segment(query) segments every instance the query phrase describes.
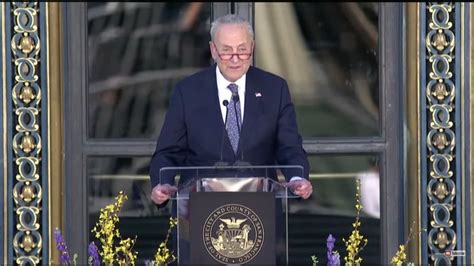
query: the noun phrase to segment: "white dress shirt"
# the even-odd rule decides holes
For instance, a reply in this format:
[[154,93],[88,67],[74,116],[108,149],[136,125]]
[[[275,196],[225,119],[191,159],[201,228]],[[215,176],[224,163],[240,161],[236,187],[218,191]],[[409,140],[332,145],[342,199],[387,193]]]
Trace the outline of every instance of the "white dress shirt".
[[223,101],[226,100],[230,102],[232,94],[229,88],[227,88],[229,84],[234,83],[238,86],[239,101],[241,109],[241,119],[243,120],[238,122],[242,124],[244,117],[245,95],[246,74],[245,74],[235,82],[231,82],[225,79],[225,78],[222,74],[216,65],[216,75],[218,91],[219,105],[221,109],[222,117],[225,124],[226,108],[223,104]]

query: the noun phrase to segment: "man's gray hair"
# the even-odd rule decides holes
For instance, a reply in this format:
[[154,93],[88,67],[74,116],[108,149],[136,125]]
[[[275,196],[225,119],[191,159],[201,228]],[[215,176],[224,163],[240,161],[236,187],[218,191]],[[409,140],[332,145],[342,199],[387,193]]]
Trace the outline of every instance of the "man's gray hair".
[[250,36],[253,41],[254,37],[254,32],[251,24],[245,19],[238,15],[234,14],[228,14],[218,18],[212,22],[210,30],[211,40],[214,41],[215,35],[217,30],[221,25],[226,24],[245,24],[245,25]]

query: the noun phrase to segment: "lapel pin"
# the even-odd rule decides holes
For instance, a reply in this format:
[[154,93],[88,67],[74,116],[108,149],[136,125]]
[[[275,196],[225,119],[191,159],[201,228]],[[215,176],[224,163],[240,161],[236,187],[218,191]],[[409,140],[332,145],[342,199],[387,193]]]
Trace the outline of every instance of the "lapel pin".
[[260,92],[256,92],[255,95],[255,97],[262,97],[262,94]]

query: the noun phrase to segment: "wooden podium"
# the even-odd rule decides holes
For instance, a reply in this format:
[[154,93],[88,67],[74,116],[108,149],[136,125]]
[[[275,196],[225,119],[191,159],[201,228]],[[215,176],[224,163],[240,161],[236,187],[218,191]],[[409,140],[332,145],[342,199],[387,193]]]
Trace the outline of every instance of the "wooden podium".
[[303,168],[299,166],[274,166],[172,167],[161,169],[160,176],[178,175],[178,192],[172,197],[174,214],[178,219],[176,234],[176,251],[178,265],[278,265],[288,265],[288,199],[297,197],[290,192],[285,185],[285,181],[281,182],[277,180],[285,180],[283,176],[303,176]]

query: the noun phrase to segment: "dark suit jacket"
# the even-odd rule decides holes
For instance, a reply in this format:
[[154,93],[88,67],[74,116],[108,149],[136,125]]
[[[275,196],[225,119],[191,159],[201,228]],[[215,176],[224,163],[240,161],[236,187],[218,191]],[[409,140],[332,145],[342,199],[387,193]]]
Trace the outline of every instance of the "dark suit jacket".
[[[298,132],[294,106],[291,101],[287,82],[280,77],[251,66],[246,75],[246,87],[244,117],[241,130],[241,146],[235,156],[226,133],[223,134],[224,124],[220,107],[216,77],[216,64],[199,72],[179,82],[173,92],[165,119],[150,166],[150,174],[153,187],[160,183],[159,172],[162,167],[179,166],[211,166],[221,159],[221,144],[223,140],[223,160],[232,164],[241,157],[243,151],[244,160],[253,165],[301,165],[304,169],[304,178],[308,178],[309,172],[309,164],[304,150],[302,146],[302,139]],[[162,183],[174,184],[173,176],[162,176]],[[256,93],[260,93],[260,97],[256,97]],[[287,179],[292,177],[285,174]]]

